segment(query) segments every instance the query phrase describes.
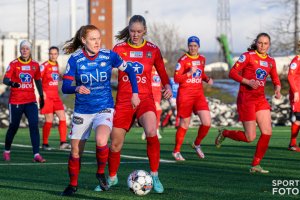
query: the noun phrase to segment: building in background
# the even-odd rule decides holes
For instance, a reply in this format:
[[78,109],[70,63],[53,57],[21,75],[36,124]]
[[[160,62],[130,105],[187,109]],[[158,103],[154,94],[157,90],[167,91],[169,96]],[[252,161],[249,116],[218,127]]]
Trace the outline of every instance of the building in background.
[[111,49],[112,49],[113,42],[112,37],[112,22],[113,24],[112,17],[112,0],[88,0],[88,23],[94,25],[101,30],[101,38],[102,48]]

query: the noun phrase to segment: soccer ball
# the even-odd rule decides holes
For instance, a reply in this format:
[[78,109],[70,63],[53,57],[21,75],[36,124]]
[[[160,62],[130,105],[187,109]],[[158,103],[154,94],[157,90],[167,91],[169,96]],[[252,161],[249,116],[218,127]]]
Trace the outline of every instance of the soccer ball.
[[143,170],[135,170],[129,175],[127,180],[127,184],[130,190],[135,194],[141,196],[148,194],[151,190],[153,186],[153,181],[151,175],[147,172]]

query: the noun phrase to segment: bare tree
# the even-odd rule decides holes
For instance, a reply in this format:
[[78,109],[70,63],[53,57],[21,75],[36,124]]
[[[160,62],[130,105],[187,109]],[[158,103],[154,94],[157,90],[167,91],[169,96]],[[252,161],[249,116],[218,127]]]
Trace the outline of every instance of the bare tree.
[[299,40],[299,21],[298,16],[299,4],[299,0],[271,0],[267,2],[271,4],[274,6],[284,6],[286,9],[286,14],[278,18],[276,24],[275,22],[272,28],[271,27],[272,43],[272,50],[271,48],[272,53],[279,54],[286,54],[297,53],[297,44]]
[[156,45],[160,48],[162,55],[165,61],[166,61],[165,64],[168,74],[173,76],[176,64],[178,59],[181,55],[183,52],[184,47],[185,49],[185,39],[181,38],[178,32],[179,28],[172,24],[162,23],[154,23],[149,25],[148,28],[148,35],[149,41],[153,42]]

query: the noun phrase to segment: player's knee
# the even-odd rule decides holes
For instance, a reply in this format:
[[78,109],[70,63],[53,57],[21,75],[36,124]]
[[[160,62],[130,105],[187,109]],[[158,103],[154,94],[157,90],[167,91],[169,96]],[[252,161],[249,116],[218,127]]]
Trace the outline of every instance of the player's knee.
[[246,136],[247,140],[248,143],[249,141],[249,143],[255,140],[256,136],[256,134],[250,134]]
[[152,137],[156,135],[157,133],[156,126],[152,127],[146,129],[148,130],[145,130],[145,133],[147,137]]
[[112,143],[110,147],[111,151],[113,152],[117,152],[121,151],[123,144],[117,143]]

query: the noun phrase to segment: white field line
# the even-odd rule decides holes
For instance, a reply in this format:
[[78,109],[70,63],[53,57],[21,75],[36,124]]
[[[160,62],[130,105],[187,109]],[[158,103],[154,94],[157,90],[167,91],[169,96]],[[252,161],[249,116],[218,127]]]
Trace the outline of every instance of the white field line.
[[[126,158],[132,159],[143,160],[148,160],[148,157],[131,156],[129,155],[121,155],[121,157]],[[13,146],[27,148],[32,148],[32,146],[30,145],[14,144],[11,145]],[[160,162],[163,163],[176,163],[176,161],[164,159],[160,159]],[[95,154],[95,151],[90,151],[86,150],[85,152],[84,150],[84,153],[93,154]],[[57,150],[59,149],[52,148],[52,150]],[[0,145],[5,145],[4,143],[0,143]],[[60,150],[63,151],[71,151],[69,150]],[[125,163],[129,163],[131,162],[127,162]],[[49,164],[51,164],[50,162]]]

